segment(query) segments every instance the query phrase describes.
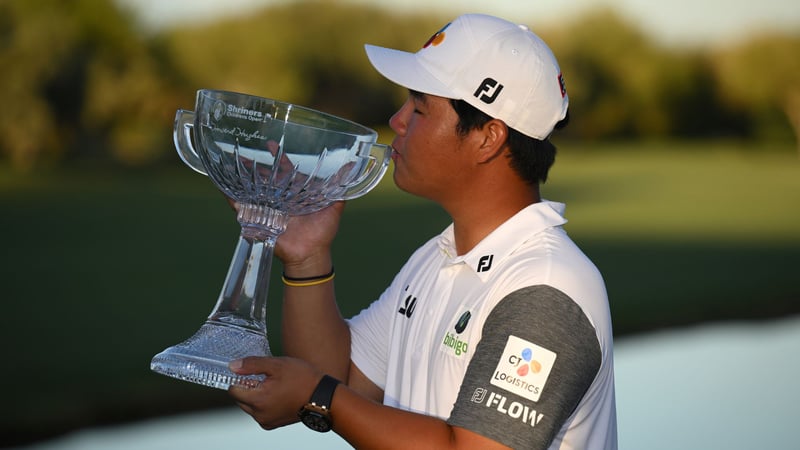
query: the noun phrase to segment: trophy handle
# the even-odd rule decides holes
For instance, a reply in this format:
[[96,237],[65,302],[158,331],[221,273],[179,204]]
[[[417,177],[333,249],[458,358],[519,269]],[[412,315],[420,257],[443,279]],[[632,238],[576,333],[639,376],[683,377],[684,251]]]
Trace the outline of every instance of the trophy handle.
[[363,143],[362,153],[367,152],[358,157],[366,159],[366,166],[361,177],[344,191],[341,195],[330,200],[351,200],[363,196],[375,187],[379,183],[386,171],[391,160],[391,154],[392,148],[388,145],[373,143]]
[[176,114],[173,136],[175,146],[182,161],[191,168],[200,173],[207,176],[206,170],[191,141],[192,130],[194,125],[195,113],[191,111],[179,109]]

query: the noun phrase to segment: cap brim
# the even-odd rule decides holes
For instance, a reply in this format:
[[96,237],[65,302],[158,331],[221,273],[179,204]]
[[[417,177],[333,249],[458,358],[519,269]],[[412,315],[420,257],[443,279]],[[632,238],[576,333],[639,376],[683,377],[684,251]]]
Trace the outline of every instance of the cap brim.
[[368,58],[375,69],[387,79],[399,85],[418,92],[449,98],[455,98],[453,93],[420,64],[416,54],[367,44],[365,48]]

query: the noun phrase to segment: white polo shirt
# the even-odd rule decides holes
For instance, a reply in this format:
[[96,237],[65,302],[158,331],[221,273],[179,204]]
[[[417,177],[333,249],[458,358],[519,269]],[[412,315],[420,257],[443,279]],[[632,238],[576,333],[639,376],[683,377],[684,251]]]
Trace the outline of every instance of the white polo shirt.
[[528,206],[503,224],[465,255],[456,256],[452,225],[416,251],[377,301],[349,321],[352,335],[352,360],[367,377],[384,390],[384,404],[445,419],[453,425],[466,428],[515,448],[569,448],[616,449],[616,418],[613,379],[612,330],[605,284],[597,269],[562,230],[564,205],[548,201]]

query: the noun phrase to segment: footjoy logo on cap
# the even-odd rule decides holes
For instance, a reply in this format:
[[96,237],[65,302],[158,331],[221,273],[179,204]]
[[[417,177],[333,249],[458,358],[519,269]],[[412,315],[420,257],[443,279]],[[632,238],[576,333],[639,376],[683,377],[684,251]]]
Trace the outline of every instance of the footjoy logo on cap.
[[495,101],[502,90],[504,86],[497,81],[491,78],[485,78],[481,83],[473,95],[485,103],[490,104]]
[[429,38],[429,40],[423,45],[423,49],[428,47],[432,45],[437,46],[443,42],[446,36],[444,32],[450,25],[452,23],[448,23],[442,28]]

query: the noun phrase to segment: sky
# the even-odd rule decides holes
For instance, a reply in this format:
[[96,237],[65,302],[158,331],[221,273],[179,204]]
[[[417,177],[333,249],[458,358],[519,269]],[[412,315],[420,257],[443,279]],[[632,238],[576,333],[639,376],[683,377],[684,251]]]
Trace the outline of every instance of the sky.
[[[381,5],[391,10],[451,12],[453,17],[466,12],[488,13],[512,20],[518,18],[535,21],[531,25],[556,23],[574,17],[589,8],[609,6],[660,41],[669,45],[686,46],[723,44],[732,40],[740,40],[760,31],[773,30],[800,33],[800,2],[796,0],[673,0],[666,1],[648,0],[434,0],[346,0],[351,2]],[[115,0],[133,8],[149,28],[158,29],[167,26],[195,21],[209,21],[229,15],[240,14],[265,6],[292,1],[286,0]]]

